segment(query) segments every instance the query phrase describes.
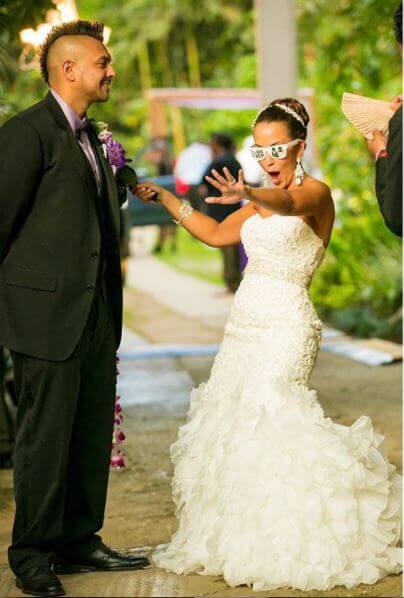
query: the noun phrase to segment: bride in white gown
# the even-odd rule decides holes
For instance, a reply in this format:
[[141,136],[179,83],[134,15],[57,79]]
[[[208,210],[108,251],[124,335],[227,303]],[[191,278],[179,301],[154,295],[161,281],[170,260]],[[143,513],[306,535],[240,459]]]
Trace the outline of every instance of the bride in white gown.
[[237,182],[227,170],[209,179],[222,195],[208,200],[227,204],[247,196],[251,202],[220,224],[182,204],[176,197],[150,182],[138,187],[136,192],[146,203],[157,190],[163,205],[192,235],[215,247],[243,241],[249,260],[245,275],[234,301],[221,346],[208,381],[193,391],[188,419],[170,450],[174,466],[173,495],[180,527],[167,545],[159,546],[152,557],[156,566],[181,574],[222,575],[230,587],[248,583],[255,591],[287,587],[303,590],[327,590],[341,583],[349,588],[361,583],[372,584],[388,574],[401,572],[400,526],[401,478],[385,456],[382,436],[374,432],[370,419],[363,415],[350,426],[337,424],[326,418],[314,392],[307,387],[320,345],[322,325],[309,298],[308,289],[315,270],[320,266],[331,234],[334,217],[333,201],[327,186],[303,173],[300,160],[304,151],[308,116],[303,106],[294,99],[276,100],[259,113],[254,125],[255,148],[251,149],[275,187],[254,189],[244,185],[241,172]]

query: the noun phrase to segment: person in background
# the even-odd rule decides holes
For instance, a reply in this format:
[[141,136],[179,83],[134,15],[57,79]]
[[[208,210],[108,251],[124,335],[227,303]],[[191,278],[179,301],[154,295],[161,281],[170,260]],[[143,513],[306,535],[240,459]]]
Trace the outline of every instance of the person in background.
[[[152,163],[156,169],[156,175],[159,177],[172,174],[173,170],[173,162],[171,158],[167,139],[163,137],[155,137],[145,153],[144,157]],[[159,232],[157,241],[152,251],[154,253],[161,253],[167,240],[171,240],[171,251],[175,253],[177,246],[177,228],[175,224],[163,224],[159,225]]]
[[168,140],[164,137],[155,137],[145,152],[144,157],[155,165],[156,169],[156,176],[162,176],[172,174],[173,170],[173,162],[170,155]]
[[[233,177],[237,178],[241,166],[235,156],[235,145],[232,138],[228,135],[223,133],[214,133],[211,137],[211,149],[213,158],[212,161],[208,166],[203,176],[199,189],[200,194],[203,199],[209,196],[220,196],[220,192],[210,183],[204,178],[210,175],[212,171],[222,172],[225,167],[228,169]],[[228,291],[232,293],[236,292],[241,281],[242,276],[241,271],[240,254],[238,244],[220,248],[223,260],[223,276]],[[204,204],[204,211],[218,222],[222,222],[231,214],[236,211],[241,207],[241,202],[233,205]]]
[[174,169],[174,173],[176,193],[189,201],[192,207],[199,210],[201,209],[201,199],[199,191],[200,182],[208,166],[212,160],[212,153],[209,145],[196,140],[180,152],[177,158]]
[[[386,225],[395,235],[402,237],[402,150],[402,96],[397,96],[392,103],[395,112],[389,124],[388,138],[378,130],[374,130],[372,140],[368,141],[369,150],[376,163],[376,176],[375,183],[377,200]],[[402,52],[402,3],[401,1],[394,15],[394,22],[396,38]]]

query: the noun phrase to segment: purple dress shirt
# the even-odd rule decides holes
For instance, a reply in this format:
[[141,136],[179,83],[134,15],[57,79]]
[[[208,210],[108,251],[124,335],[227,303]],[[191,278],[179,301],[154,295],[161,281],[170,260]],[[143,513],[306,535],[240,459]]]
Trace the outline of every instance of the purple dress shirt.
[[[78,141],[89,162],[95,177],[99,195],[101,192],[101,175],[98,162],[94,153],[94,150],[89,139],[86,131],[82,130]],[[55,90],[51,89],[50,91],[58,103],[62,110],[74,134],[84,124],[87,119],[85,116],[82,120],[71,106],[65,102]]]

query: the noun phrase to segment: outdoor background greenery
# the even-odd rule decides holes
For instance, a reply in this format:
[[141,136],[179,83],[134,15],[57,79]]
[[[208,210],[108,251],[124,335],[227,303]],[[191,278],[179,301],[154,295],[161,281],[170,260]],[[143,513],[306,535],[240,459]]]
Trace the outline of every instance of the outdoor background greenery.
[[[332,189],[337,206],[337,223],[325,262],[313,284],[312,291],[318,312],[330,322],[354,334],[400,339],[401,332],[401,243],[383,225],[374,194],[374,167],[362,138],[347,122],[340,111],[341,93],[348,91],[382,99],[390,99],[401,92],[401,57],[394,38],[392,17],[399,0],[336,0],[296,0],[300,86],[310,86],[315,90],[316,142],[323,177]],[[254,43],[254,15],[251,0],[118,0],[76,0],[82,18],[100,19],[112,28],[110,46],[118,74],[109,103],[92,109],[92,115],[107,122],[134,156],[150,139],[146,102],[143,98],[143,90],[149,87],[180,87],[201,85],[207,87],[256,87],[256,61]],[[51,1],[0,0],[0,122],[39,99],[46,91],[36,71],[20,71],[18,60],[21,49],[17,31],[41,20]],[[196,139],[207,140],[212,130],[228,130],[240,141],[249,133],[253,112],[182,110],[187,143]],[[191,251],[185,241],[184,252]]]

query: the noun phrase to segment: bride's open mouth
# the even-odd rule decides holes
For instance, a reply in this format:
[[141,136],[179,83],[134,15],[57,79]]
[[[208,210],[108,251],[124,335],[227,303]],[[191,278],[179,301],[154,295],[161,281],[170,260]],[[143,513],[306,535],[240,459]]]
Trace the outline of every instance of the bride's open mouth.
[[274,171],[268,173],[270,177],[272,182],[276,185],[279,184],[280,180],[280,172],[278,171]]

